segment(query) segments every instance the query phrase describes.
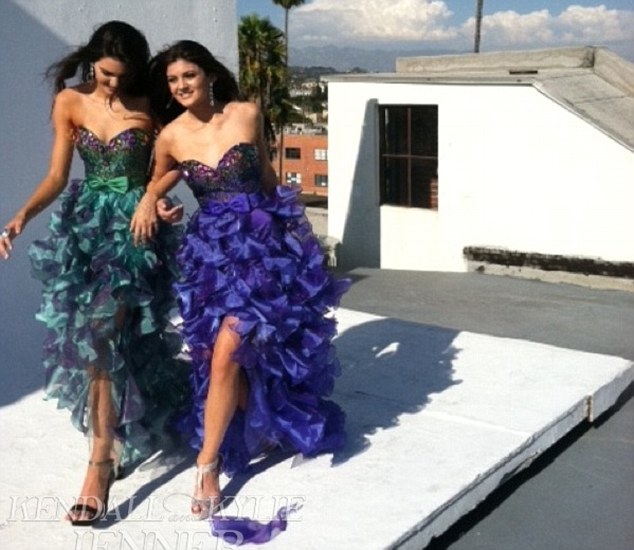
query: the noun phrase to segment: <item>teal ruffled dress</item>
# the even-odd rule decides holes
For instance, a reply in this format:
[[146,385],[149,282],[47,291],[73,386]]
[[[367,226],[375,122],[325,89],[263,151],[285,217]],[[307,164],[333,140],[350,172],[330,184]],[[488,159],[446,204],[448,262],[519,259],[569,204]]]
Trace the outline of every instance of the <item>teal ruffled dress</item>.
[[172,259],[181,237],[179,227],[162,224],[157,237],[150,244],[134,246],[129,226],[131,218],[143,193],[153,142],[152,134],[136,127],[124,130],[105,144],[88,129],[78,128],[76,136],[76,148],[85,165],[85,179],[72,181],[60,198],[61,208],[51,216],[49,236],[32,244],[29,250],[33,276],[43,283],[42,304],[36,317],[46,325],[47,333],[43,348],[43,361],[46,371],[45,390],[47,397],[58,400],[58,407],[70,409],[73,426],[86,433],[90,430],[89,369],[95,366],[106,372],[111,381],[111,396],[116,418],[115,435],[121,446],[120,464],[124,466],[143,460],[165,443],[164,438],[172,432],[174,415],[187,404],[189,393],[188,364],[175,358],[181,343],[176,333],[169,331],[168,315],[175,305],[171,285],[177,277],[177,269]]

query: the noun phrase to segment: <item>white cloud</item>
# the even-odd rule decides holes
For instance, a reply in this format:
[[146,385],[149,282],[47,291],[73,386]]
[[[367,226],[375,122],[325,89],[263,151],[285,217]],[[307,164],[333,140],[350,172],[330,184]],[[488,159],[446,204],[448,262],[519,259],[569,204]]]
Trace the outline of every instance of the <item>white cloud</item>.
[[588,41],[618,41],[632,39],[634,31],[634,12],[629,12],[614,10],[609,10],[603,5],[595,7],[586,7],[571,5],[556,18],[555,25],[560,32],[561,36],[567,39],[579,38]]
[[[555,41],[555,36],[550,24],[551,17],[548,10],[541,10],[527,14],[519,14],[514,11],[504,11],[483,17],[481,35],[483,44],[500,44],[505,43],[511,45],[517,44],[544,43]],[[475,24],[475,18],[470,18],[462,25],[462,32],[464,36],[473,36]]]
[[[471,17],[465,21],[452,21],[451,2],[435,0],[314,0],[293,10],[291,17],[291,42],[298,46],[313,44],[358,45],[371,44],[376,45],[405,43],[468,51],[473,43],[475,18]],[[586,44],[599,45],[620,43],[625,51],[634,51],[634,11],[609,9],[604,5],[589,7],[571,5],[557,15],[546,9],[523,13],[503,10],[483,17],[481,45],[483,50]]]
[[[599,44],[633,39],[631,30],[634,19],[634,12],[609,10],[603,5],[595,7],[585,7],[571,5],[558,15],[553,15],[547,10],[540,10],[525,14],[519,14],[513,11],[498,12],[484,17],[482,23],[482,44],[488,49],[510,46],[550,46],[564,44]],[[473,36],[475,21],[471,17],[462,26],[462,36]]]
[[449,40],[457,36],[457,30],[446,27],[445,22],[451,17],[451,12],[444,1],[430,0],[357,0],[353,2],[337,0],[315,0],[294,10],[292,17],[292,31],[294,35],[301,37],[302,42],[319,41],[335,42],[398,41],[430,41]]

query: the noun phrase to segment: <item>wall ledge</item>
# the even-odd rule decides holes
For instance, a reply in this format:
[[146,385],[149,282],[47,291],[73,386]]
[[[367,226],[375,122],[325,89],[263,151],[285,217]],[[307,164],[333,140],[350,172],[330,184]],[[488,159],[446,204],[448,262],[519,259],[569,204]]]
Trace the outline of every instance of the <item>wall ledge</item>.
[[492,247],[476,247],[470,246],[463,249],[468,271],[533,279],[550,282],[575,284],[595,288],[634,291],[634,262],[612,262],[597,258],[546,254],[531,252],[524,252]]

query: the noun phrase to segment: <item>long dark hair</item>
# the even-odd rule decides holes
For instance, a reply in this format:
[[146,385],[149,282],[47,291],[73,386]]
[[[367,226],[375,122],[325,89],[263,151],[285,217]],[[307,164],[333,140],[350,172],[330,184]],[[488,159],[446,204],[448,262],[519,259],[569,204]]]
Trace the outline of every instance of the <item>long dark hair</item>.
[[149,46],[143,33],[131,25],[121,21],[109,21],[96,29],[87,43],[53,64],[47,69],[46,76],[53,80],[55,93],[66,87],[65,81],[75,76],[80,69],[83,82],[89,80],[90,67],[93,62],[105,57],[111,57],[123,63],[126,67],[125,77],[121,83],[121,91],[129,95],[136,96],[147,95],[147,69],[150,56]]
[[207,48],[197,42],[189,40],[180,40],[160,52],[151,60],[149,65],[150,97],[152,108],[155,114],[163,124],[170,122],[185,110],[177,101],[173,100],[168,86],[166,72],[169,65],[178,60],[186,61],[194,64],[201,68],[207,76],[214,76],[213,90],[215,98],[222,102],[228,102],[240,99],[239,87],[235,78],[231,71],[215,58]]

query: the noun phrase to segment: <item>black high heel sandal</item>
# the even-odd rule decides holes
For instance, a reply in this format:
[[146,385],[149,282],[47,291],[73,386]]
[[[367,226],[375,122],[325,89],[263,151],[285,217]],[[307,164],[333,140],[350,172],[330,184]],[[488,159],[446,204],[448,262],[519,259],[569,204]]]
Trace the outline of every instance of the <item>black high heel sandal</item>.
[[[115,464],[113,459],[96,462],[89,461],[89,466],[101,468],[107,466],[109,470],[107,483],[104,500],[100,501],[97,497],[88,497],[84,500],[93,500],[97,505],[96,507],[86,503],[76,504],[71,507],[68,511],[71,525],[76,526],[90,526],[107,515],[109,495],[110,488],[115,479]],[[82,519],[76,519],[82,516],[87,516]],[[72,516],[76,516],[74,520]]]

